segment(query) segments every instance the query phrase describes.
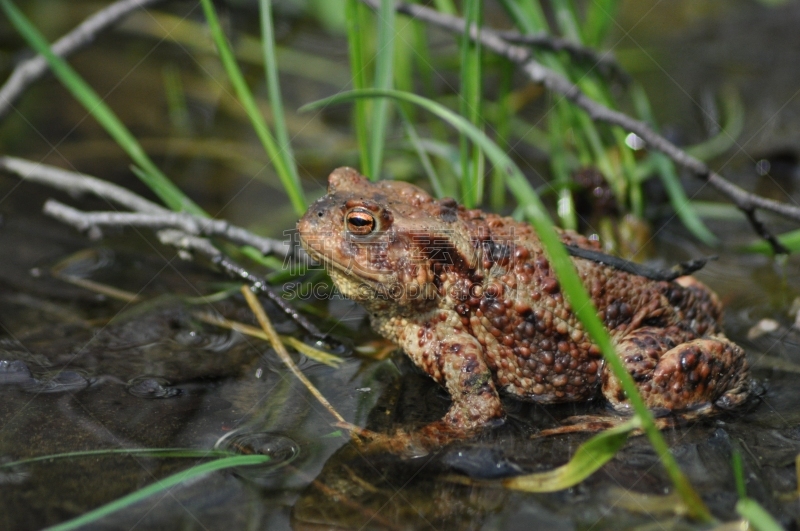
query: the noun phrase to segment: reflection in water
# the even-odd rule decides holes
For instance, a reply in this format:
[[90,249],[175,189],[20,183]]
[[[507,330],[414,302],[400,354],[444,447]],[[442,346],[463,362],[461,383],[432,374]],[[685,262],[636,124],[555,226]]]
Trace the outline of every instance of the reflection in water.
[[215,445],[215,449],[224,449],[247,455],[255,454],[269,456],[270,461],[262,465],[236,468],[235,472],[240,476],[257,484],[267,484],[272,482],[280,469],[291,463],[300,456],[300,446],[290,438],[277,434],[264,432],[260,433],[244,432],[235,431],[228,434],[219,439]]
[[156,378],[144,376],[140,376],[128,382],[127,388],[128,392],[134,396],[141,398],[151,398],[155,399],[164,398],[171,398],[179,396],[182,389],[170,387],[168,380],[161,378]]

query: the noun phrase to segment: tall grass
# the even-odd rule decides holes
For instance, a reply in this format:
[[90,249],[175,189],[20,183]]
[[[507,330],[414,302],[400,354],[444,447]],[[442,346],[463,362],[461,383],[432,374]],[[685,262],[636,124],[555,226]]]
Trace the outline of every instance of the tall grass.
[[10,0],[0,0],[0,6],[12,24],[34,50],[45,57],[57,78],[97,121],[130,157],[139,170],[135,172],[156,195],[170,208],[177,211],[185,211],[199,215],[206,215],[204,211],[192,201],[166,177],[152,161],[136,139],[97,93],[64,60],[52,53],[49,45],[42,35]]
[[[221,27],[211,0],[200,0],[208,23],[211,34],[226,72],[235,90],[241,104],[245,110],[257,135],[269,157],[297,214],[303,214],[307,205],[299,179],[294,159],[289,157],[290,151],[283,150],[276,142],[258,108],[254,98],[235,59],[234,55]],[[278,115],[282,117],[282,105],[276,79],[274,77],[276,72],[274,51],[271,43],[266,43],[264,50],[267,63],[267,75],[274,78],[268,82],[269,91],[273,106],[281,108]],[[270,40],[272,35],[270,13],[268,8],[262,16],[262,24],[269,24],[268,34],[263,36],[264,41]],[[282,131],[284,140],[289,147],[288,134]],[[281,124],[278,129],[285,129],[285,125]]]

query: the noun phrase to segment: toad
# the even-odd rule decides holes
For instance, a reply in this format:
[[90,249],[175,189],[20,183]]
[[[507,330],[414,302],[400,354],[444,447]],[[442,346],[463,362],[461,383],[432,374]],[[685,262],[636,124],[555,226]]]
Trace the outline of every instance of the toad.
[[[565,299],[537,235],[530,225],[494,214],[464,208],[451,199],[437,200],[413,184],[390,181],[371,182],[350,168],[339,168],[330,175],[328,194],[312,205],[297,225],[302,244],[312,258],[324,263],[340,293],[364,305],[377,332],[401,346],[415,364],[448,390],[453,402],[444,419],[424,428],[430,433],[470,434],[504,416],[499,393],[543,404],[588,400],[603,396],[616,410],[628,410],[629,404],[619,382]],[[649,408],[661,411],[704,412],[731,408],[745,402],[750,390],[747,362],[743,350],[723,335],[720,324],[722,308],[716,295],[693,277],[684,276],[672,281],[654,280],[585,258],[571,258],[616,347]],[[560,231],[563,244],[599,252],[600,244],[570,231]]]

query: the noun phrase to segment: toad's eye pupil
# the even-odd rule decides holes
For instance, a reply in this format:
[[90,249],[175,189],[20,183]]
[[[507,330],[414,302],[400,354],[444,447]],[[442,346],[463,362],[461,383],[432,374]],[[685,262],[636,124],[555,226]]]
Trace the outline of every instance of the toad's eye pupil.
[[355,226],[358,227],[364,227],[368,226],[372,224],[372,220],[371,219],[367,219],[360,217],[358,217],[354,216],[350,218],[350,223]]

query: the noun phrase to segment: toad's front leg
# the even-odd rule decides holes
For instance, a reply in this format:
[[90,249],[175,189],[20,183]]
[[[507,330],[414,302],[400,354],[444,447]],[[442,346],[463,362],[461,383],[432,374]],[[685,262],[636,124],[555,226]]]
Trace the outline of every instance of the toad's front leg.
[[502,406],[489,369],[485,362],[481,344],[464,329],[458,316],[444,313],[422,325],[410,324],[404,327],[398,342],[415,363],[419,367],[447,389],[452,399],[452,404],[448,412],[441,420],[428,425],[419,430],[420,435],[447,442],[443,439],[464,438],[473,435],[493,420],[503,417]]

